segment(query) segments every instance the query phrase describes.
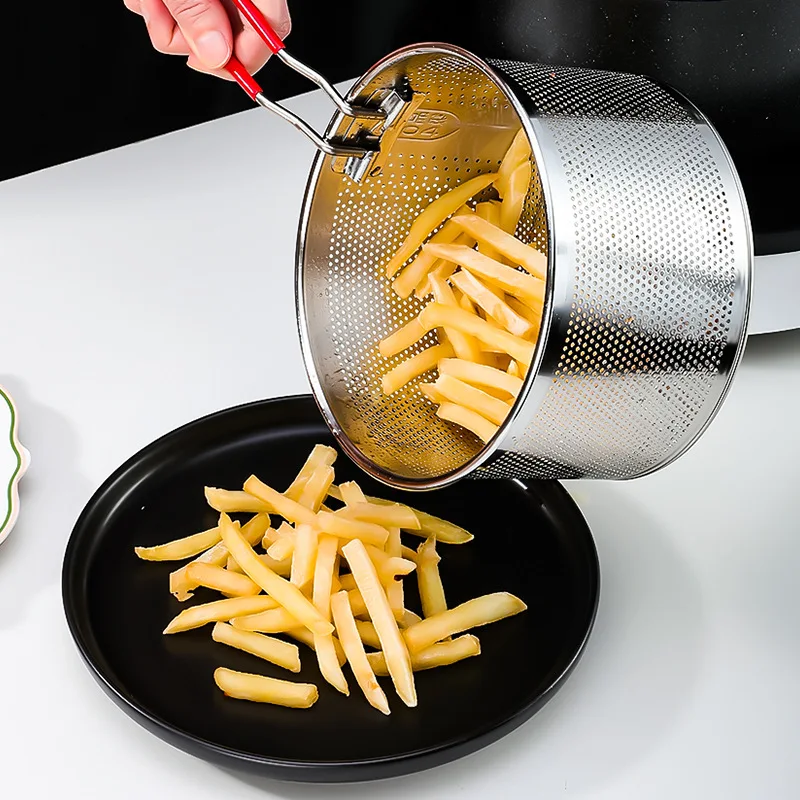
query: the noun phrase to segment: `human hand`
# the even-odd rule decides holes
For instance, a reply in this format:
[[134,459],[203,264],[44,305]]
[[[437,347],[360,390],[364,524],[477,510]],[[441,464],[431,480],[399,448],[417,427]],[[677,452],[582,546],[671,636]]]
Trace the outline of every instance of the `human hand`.
[[[126,8],[143,17],[154,48],[160,52],[188,57],[187,63],[192,69],[231,79],[224,66],[233,54],[252,75],[264,65],[271,53],[265,43],[241,16],[229,0],[124,0]],[[280,38],[286,37],[292,27],[286,0],[254,0],[255,5],[261,10]]]

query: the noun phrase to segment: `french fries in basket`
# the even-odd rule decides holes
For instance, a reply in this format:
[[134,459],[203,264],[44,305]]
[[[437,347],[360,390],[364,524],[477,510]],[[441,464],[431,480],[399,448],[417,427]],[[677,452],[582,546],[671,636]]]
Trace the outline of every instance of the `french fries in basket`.
[[[406,241],[388,263],[385,273],[393,279],[392,288],[401,300],[431,298],[418,315],[378,343],[379,354],[388,359],[402,354],[435,331],[440,341],[418,353],[410,353],[385,373],[381,383],[385,394],[414,391],[436,405],[439,418],[471,431],[482,442],[491,441],[505,421],[514,402],[501,406],[472,391],[457,389],[452,382],[422,381],[433,372],[457,380],[497,400],[514,401],[522,389],[524,376],[532,361],[541,326],[547,275],[547,256],[516,236],[532,175],[531,148],[524,129],[519,128],[495,175],[471,179],[440,196],[414,220]],[[452,366],[453,357],[445,354],[450,347],[457,362],[495,369],[516,380],[487,382],[488,374]],[[496,192],[496,198],[485,199],[485,192]],[[403,266],[419,247],[416,257]],[[442,368],[449,361],[449,372]],[[480,191],[480,203],[474,200]]]

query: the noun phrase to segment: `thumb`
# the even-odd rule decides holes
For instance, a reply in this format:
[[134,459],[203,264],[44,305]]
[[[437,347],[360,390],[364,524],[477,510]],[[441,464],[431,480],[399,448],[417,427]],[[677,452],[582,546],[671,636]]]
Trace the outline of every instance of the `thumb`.
[[217,69],[225,65],[231,56],[233,40],[230,20],[221,0],[163,0],[164,4],[172,15],[192,50],[202,64],[209,69]]

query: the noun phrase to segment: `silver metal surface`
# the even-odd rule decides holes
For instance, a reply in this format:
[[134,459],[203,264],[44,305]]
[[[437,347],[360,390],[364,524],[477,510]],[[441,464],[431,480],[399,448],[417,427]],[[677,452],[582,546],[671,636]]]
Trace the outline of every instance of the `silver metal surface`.
[[[332,168],[332,159],[318,156],[310,177],[298,241],[297,288],[299,326],[305,361],[317,402],[342,447],[365,471],[388,484],[413,489],[431,489],[467,476],[541,478],[633,478],[661,468],[685,451],[705,429],[725,396],[746,337],[752,262],[751,234],[743,194],[727,153],[707,121],[686,100],[640,76],[508,62],[487,63],[466,52],[446,45],[418,45],[388,56],[355,85],[348,98],[356,104],[402,82],[424,100],[380,157],[380,164],[357,185]],[[379,378],[402,358],[382,359],[376,343],[420,312],[419,300],[401,301],[391,290],[383,268],[421,210],[436,197],[474,175],[496,170],[521,122],[531,141],[535,165],[517,236],[548,254],[549,268],[541,335],[523,392],[500,432],[488,446],[456,426],[443,422],[417,387],[429,374],[387,398],[382,392]],[[350,123],[340,115],[331,124],[326,137],[340,137]],[[415,348],[417,352],[435,341],[432,333]]]

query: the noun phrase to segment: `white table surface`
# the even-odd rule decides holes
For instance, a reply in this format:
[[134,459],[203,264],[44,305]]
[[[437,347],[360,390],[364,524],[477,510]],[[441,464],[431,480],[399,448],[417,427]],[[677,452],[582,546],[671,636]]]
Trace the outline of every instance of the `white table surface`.
[[[677,464],[654,476],[627,484],[583,482],[568,485],[594,531],[602,566],[602,594],[595,630],[576,672],[552,702],[521,729],[477,755],[413,777],[358,787],[317,787],[272,783],[221,770],[173,749],[135,724],[108,700],[80,661],[65,624],[60,595],[60,563],[73,522],[95,488],[124,460],[156,437],[200,415],[252,399],[308,391],[295,332],[292,278],[295,227],[312,149],[298,134],[267,114],[255,111],[0,184],[0,380],[19,402],[21,440],[32,452],[32,466],[21,487],[23,505],[18,525],[0,551],[0,796],[8,798],[252,798],[403,798],[564,797],[628,800],[792,798],[798,796],[800,735],[800,499],[795,466],[800,444],[800,331],[752,338],[732,395],[706,436]],[[327,107],[314,95],[292,103],[316,120],[327,119]]]

